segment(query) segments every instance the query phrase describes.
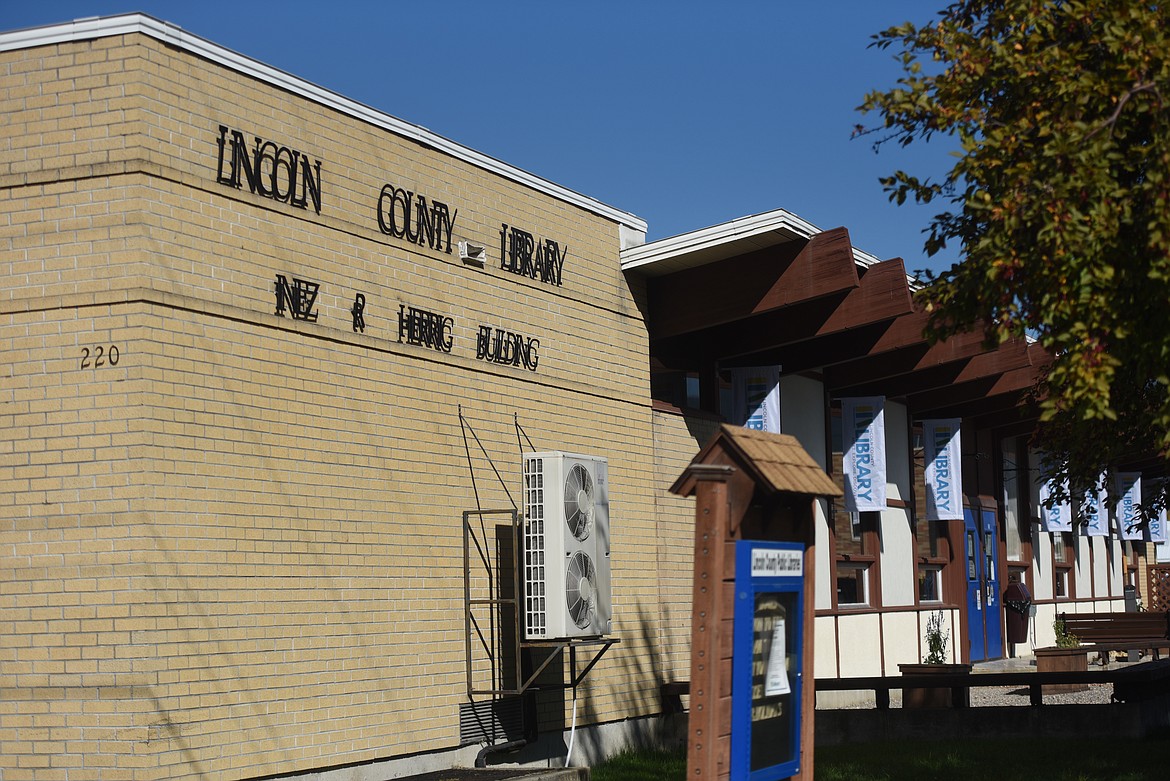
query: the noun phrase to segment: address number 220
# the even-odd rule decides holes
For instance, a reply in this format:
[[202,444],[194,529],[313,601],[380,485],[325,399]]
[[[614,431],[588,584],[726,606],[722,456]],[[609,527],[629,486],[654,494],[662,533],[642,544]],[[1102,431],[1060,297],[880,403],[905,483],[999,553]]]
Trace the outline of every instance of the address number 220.
[[120,355],[118,347],[112,344],[107,347],[100,345],[92,347],[83,347],[80,368],[84,370],[90,368],[96,369],[106,365],[113,366],[118,364]]

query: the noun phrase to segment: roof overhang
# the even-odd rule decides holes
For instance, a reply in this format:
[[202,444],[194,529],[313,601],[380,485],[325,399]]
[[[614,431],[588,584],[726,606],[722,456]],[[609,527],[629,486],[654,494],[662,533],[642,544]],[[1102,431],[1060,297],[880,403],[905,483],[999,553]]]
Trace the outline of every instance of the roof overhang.
[[[663,276],[682,270],[698,267],[752,252],[796,241],[806,242],[822,231],[817,227],[787,210],[781,209],[744,217],[713,226],[625,249],[621,254],[623,271],[645,277]],[[863,268],[877,263],[879,259],[853,247],[854,261]]]

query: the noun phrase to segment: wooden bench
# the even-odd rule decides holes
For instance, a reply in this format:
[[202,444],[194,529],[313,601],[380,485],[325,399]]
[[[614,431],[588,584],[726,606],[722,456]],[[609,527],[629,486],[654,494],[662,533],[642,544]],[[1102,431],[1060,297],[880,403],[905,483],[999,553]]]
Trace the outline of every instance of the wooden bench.
[[1091,646],[1092,650],[1110,651],[1139,650],[1150,649],[1153,653],[1153,658],[1158,659],[1161,648],[1170,649],[1170,614],[1163,612],[1114,612],[1101,613],[1061,614],[1060,618],[1064,623],[1066,632],[1074,636],[1084,645]]

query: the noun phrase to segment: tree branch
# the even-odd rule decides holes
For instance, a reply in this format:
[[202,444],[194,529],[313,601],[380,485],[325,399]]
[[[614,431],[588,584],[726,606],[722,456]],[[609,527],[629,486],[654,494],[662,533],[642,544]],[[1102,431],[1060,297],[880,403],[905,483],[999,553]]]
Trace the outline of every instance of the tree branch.
[[1112,128],[1118,119],[1124,107],[1129,100],[1139,92],[1153,92],[1156,96],[1160,105],[1163,101],[1161,94],[1155,82],[1147,82],[1145,83],[1135,84],[1132,88],[1122,95],[1112,115],[1103,122],[1086,136],[1084,140],[1088,140],[1106,128]]

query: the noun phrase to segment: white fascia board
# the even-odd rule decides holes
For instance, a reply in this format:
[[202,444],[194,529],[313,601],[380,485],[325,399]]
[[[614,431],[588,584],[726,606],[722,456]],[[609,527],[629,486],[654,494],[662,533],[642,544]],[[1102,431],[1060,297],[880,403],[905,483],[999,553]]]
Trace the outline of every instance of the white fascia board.
[[[766,233],[786,233],[797,239],[808,239],[823,231],[815,225],[784,209],[779,209],[768,212],[739,218],[717,225],[659,240],[623,250],[621,254],[623,271],[631,271],[651,266],[656,263],[695,253],[734,241],[740,241]],[[876,257],[853,246],[854,261],[860,266],[868,267],[881,261]]]
[[86,18],[57,25],[0,33],[0,52],[66,42],[136,33],[144,34],[248,76],[272,85],[424,145],[593,213],[610,219],[637,232],[645,233],[648,225],[642,219],[447,139],[417,125],[409,123],[187,32],[179,27],[143,14],[128,14],[119,16]]
[[861,250],[856,247],[853,247],[853,253],[855,262],[862,266],[868,267],[877,263],[881,262],[879,258]]
[[650,265],[656,262],[708,249],[735,240],[742,240],[760,234],[782,230],[792,233],[795,238],[809,238],[820,231],[817,227],[783,209],[736,219],[713,226],[651,242],[624,250],[622,254],[622,268],[627,271]]

